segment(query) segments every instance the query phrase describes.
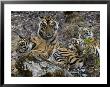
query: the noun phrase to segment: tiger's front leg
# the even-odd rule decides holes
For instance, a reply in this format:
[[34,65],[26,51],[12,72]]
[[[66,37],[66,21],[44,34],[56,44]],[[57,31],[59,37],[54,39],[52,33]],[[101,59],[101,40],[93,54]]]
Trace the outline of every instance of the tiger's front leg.
[[32,50],[31,52],[34,57],[35,55],[36,59],[38,57],[48,59],[48,55],[47,52],[41,52],[37,50]]

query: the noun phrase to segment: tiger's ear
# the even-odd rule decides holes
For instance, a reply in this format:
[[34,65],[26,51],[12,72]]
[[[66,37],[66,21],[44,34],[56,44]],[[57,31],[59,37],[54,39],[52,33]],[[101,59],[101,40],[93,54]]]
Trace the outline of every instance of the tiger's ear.
[[40,16],[37,18],[41,20],[46,18],[46,16]]
[[57,19],[57,15],[53,15],[55,16],[52,16],[53,20],[56,20]]
[[42,17],[38,17],[38,19],[40,22],[43,18]]

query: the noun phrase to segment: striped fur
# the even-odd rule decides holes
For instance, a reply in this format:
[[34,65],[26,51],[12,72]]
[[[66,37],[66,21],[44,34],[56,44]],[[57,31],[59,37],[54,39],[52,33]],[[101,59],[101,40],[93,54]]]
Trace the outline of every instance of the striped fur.
[[79,58],[77,54],[70,50],[66,48],[56,48],[53,52],[51,57],[55,63],[61,65],[65,67],[69,67],[74,65],[77,69],[79,67],[80,69],[83,65],[83,60]]

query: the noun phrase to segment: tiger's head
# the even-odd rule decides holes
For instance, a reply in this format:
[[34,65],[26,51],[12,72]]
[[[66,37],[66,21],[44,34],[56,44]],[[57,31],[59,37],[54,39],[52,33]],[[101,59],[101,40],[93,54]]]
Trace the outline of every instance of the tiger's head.
[[49,40],[55,37],[57,33],[58,27],[58,23],[54,20],[55,19],[50,16],[44,16],[40,21],[39,25],[38,34],[39,36],[45,40]]

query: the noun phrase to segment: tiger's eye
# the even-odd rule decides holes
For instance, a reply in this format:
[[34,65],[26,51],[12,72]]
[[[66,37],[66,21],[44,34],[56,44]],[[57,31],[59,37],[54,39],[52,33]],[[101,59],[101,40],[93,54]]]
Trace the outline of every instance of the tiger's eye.
[[46,24],[45,23],[41,23],[40,26],[42,27],[46,27]]
[[45,31],[45,28],[43,27],[40,29],[43,31]]
[[50,25],[55,26],[57,24],[55,22],[51,22]]

